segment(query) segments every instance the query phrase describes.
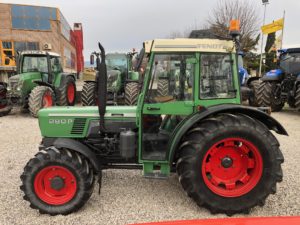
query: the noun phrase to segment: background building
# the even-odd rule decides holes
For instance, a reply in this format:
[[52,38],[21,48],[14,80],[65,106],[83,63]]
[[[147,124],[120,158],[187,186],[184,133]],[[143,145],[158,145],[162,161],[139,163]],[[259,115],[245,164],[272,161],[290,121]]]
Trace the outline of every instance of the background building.
[[71,27],[63,15],[58,8],[25,5],[7,4],[0,3],[0,73],[5,74],[9,73],[15,69],[15,60],[8,60],[8,58],[12,59],[12,56],[15,56],[17,51],[30,50],[50,50],[61,54],[64,70],[68,72],[75,72],[80,73],[83,69],[84,64],[83,53],[83,33],[81,23],[75,23],[73,29]]

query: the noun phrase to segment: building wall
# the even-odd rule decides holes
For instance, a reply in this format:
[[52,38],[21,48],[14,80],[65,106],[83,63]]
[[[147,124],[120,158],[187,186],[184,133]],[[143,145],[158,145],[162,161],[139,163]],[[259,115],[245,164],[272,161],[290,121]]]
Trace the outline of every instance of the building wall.
[[[39,42],[39,50],[43,50],[44,43],[51,44],[52,47],[51,51],[59,53],[61,55],[65,70],[76,72],[76,44],[72,35],[71,34],[71,27],[67,24],[66,20],[58,9],[54,8],[42,7],[43,10],[49,8],[51,13],[55,9],[55,16],[51,16],[50,22],[51,30],[39,30],[39,23],[35,26],[35,30],[15,29],[12,26],[12,7],[16,12],[16,8],[21,8],[21,10],[17,11],[20,15],[18,13],[14,13],[15,17],[13,21],[15,26],[26,27],[26,22],[33,24],[36,17],[28,18],[26,13],[22,11],[22,7],[13,7],[17,5],[8,4],[4,4],[0,3],[0,41],[27,42]],[[31,7],[27,7],[32,10],[38,14],[37,16],[42,13],[38,9],[34,9],[40,7]],[[45,19],[42,17],[41,22],[45,23]],[[70,33],[68,36],[67,33],[70,28]],[[21,17],[16,19],[16,15]],[[21,21],[25,19],[25,21]],[[47,29],[47,23],[46,26]]]

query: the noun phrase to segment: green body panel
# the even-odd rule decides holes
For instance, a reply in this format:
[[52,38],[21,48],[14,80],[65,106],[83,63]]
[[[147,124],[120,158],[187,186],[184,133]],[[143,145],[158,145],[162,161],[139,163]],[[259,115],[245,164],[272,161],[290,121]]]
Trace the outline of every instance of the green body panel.
[[[42,109],[39,112],[39,124],[43,137],[57,137],[78,138],[82,138],[86,137],[88,128],[88,124],[93,120],[99,120],[98,107],[94,106],[88,107],[54,107]],[[119,120],[117,121],[131,120],[135,121],[136,117],[136,106],[107,106],[106,110],[105,119],[110,120]],[[85,126],[81,134],[75,133],[71,133],[73,128],[75,119],[83,119],[86,118]]]
[[139,79],[139,73],[134,71],[129,71],[128,74],[128,79],[132,81],[138,81]]

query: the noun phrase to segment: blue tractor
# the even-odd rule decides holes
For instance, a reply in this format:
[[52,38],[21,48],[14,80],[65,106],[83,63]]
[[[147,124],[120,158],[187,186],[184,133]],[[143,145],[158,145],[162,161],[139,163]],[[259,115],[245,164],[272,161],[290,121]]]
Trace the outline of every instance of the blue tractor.
[[275,112],[281,110],[286,102],[288,103],[291,108],[296,108],[297,111],[300,111],[300,48],[292,48],[288,49],[284,49],[277,51],[279,52],[278,69],[272,70],[268,72],[261,78],[261,82],[259,86],[256,98],[260,106],[267,106],[271,107],[271,110]]
[[257,107],[258,105],[257,98],[256,98],[259,86],[260,80],[259,82],[259,77],[250,77],[247,71],[244,67],[243,62],[244,53],[241,51],[239,51],[238,54],[238,69],[240,81],[242,98],[243,101],[247,101],[248,100],[250,106],[254,106]]

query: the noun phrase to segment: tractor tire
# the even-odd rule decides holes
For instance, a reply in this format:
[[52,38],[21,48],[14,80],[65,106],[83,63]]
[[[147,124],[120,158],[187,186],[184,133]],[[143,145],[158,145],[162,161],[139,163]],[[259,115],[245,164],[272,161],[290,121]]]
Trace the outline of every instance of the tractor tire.
[[43,108],[54,106],[54,94],[53,90],[49,87],[45,86],[36,86],[31,92],[29,96],[29,104],[28,102],[30,114],[34,117],[37,117],[38,115],[38,111]]
[[96,104],[96,83],[94,82],[88,82],[84,84],[81,95],[81,101],[83,106],[95,106]]
[[6,86],[0,84],[0,117],[8,115],[12,109],[12,108],[8,103],[6,96],[7,90],[6,91]]
[[274,93],[277,87],[277,82],[261,82],[258,89],[257,96],[257,101],[259,106],[264,106],[271,107],[272,112],[276,112],[280,111],[283,107],[284,106],[284,102],[281,101],[280,96],[275,96]]
[[72,151],[65,149],[58,149],[54,147],[50,147],[38,152],[35,157],[28,162],[21,177],[22,184],[20,188],[24,193],[24,199],[30,202],[30,208],[37,209],[42,213],[46,213],[51,215],[55,215],[59,214],[66,215],[79,210],[88,200],[92,194],[94,186],[95,180],[94,172],[88,160],[81,155]]
[[299,83],[296,90],[295,99],[295,107],[298,112],[300,112],[300,85]]
[[127,83],[125,87],[125,105],[136,105],[137,103],[138,98],[140,90],[139,89],[139,84],[135,82],[129,82],[131,83]]
[[258,107],[259,106],[257,97],[258,91],[260,85],[260,81],[259,80],[255,80],[251,82],[250,81],[249,87],[252,91],[252,92],[249,97],[248,101],[250,106]]
[[157,86],[157,90],[158,96],[168,96],[169,94],[169,81],[166,79],[159,79]]
[[208,208],[213,214],[218,213],[224,213],[230,216],[236,213],[248,213],[251,208],[257,205],[264,205],[267,195],[276,193],[276,183],[282,181],[282,173],[281,164],[284,160],[277,140],[267,127],[260,122],[245,115],[239,114],[220,114],[214,117],[206,119],[200,122],[187,132],[179,146],[176,167],[180,183],[189,196],[200,206]]
[[75,81],[71,76],[67,76],[66,79],[61,87],[58,88],[56,100],[57,105],[62,106],[74,106],[76,102],[76,86]]

